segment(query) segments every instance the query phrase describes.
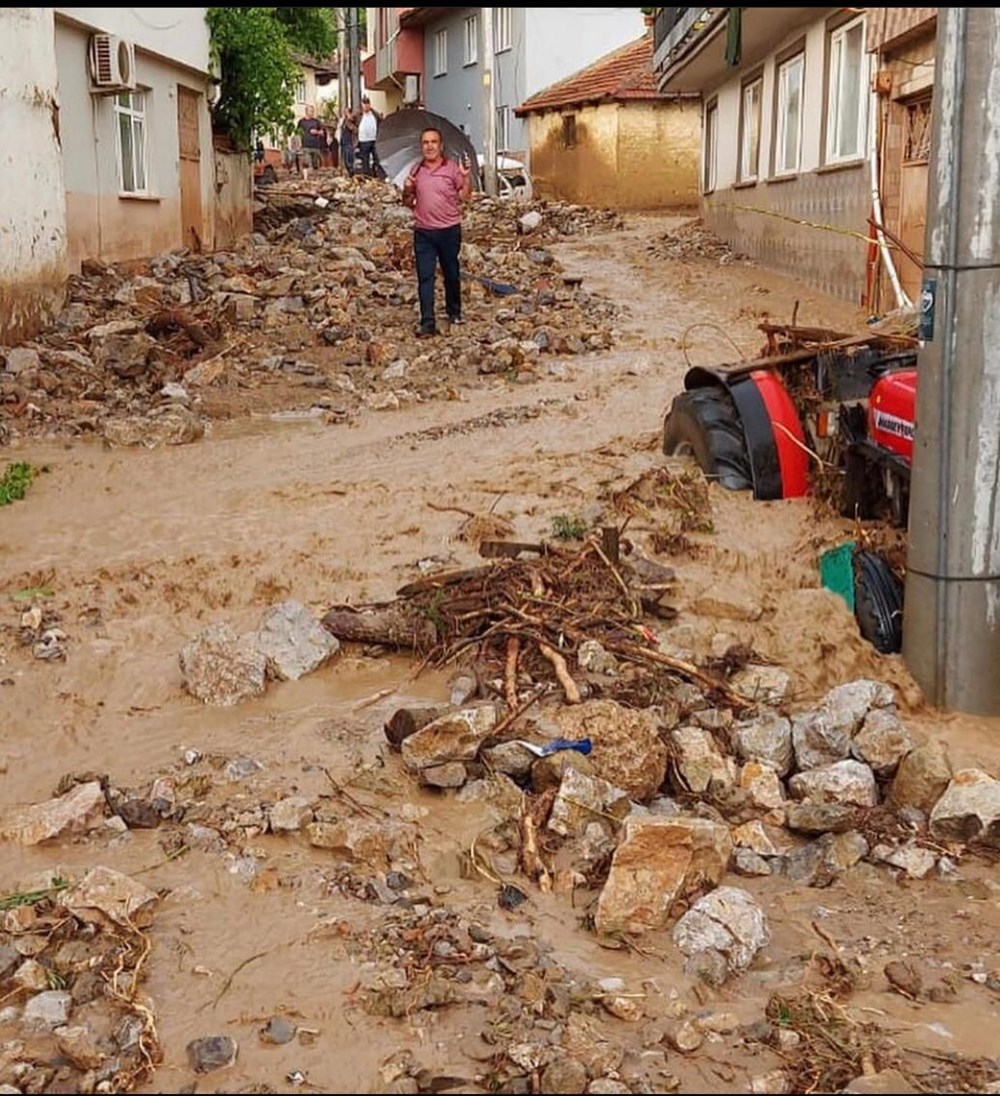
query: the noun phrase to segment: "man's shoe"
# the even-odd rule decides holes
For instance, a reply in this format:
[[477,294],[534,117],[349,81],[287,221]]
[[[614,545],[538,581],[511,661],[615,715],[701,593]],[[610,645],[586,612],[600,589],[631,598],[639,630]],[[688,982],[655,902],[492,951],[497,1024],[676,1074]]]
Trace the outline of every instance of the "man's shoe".
[[435,324],[421,324],[416,333],[418,338],[422,338],[436,336],[438,332]]
[[449,324],[453,326],[459,326],[464,324],[464,319],[460,316],[449,316]]

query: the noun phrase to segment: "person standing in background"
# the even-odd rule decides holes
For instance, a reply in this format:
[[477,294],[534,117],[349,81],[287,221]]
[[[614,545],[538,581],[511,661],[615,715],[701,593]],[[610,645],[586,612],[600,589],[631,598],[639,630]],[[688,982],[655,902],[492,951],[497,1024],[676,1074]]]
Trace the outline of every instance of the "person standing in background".
[[326,134],[322,122],[316,117],[315,106],[311,104],[306,104],[304,116],[298,120],[297,127],[298,133],[301,138],[302,152],[302,178],[307,180],[309,168],[317,168],[322,166],[323,155],[326,148]]
[[380,116],[373,110],[369,97],[364,95],[361,101],[362,112],[358,125],[358,152],[360,157],[362,172],[366,177],[373,177],[381,173],[381,167],[376,148],[376,141]]
[[340,164],[348,177],[353,177],[355,169],[355,155],[358,137],[358,121],[354,111],[350,107],[345,107],[342,113],[339,131]]

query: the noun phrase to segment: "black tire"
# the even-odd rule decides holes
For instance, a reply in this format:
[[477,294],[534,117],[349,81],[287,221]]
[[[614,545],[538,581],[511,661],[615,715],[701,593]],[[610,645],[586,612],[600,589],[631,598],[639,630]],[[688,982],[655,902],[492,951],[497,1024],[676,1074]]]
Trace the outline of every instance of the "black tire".
[[692,456],[708,478],[731,490],[744,490],[753,488],[751,468],[744,432],[731,394],[722,386],[710,386],[686,391],[675,397],[664,422],[663,451],[666,456]]
[[256,181],[258,185],[270,185],[277,182],[277,176],[272,164],[266,164],[262,170]]
[[861,635],[882,654],[898,653],[902,646],[903,584],[882,556],[875,552],[861,549],[855,552],[853,559],[855,615]]

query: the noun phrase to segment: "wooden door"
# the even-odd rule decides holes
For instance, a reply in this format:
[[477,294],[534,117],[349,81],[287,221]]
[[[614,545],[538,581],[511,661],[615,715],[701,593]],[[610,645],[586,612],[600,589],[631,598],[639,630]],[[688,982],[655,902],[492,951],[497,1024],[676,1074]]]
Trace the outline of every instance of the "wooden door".
[[180,171],[179,178],[182,246],[202,251],[204,232],[201,195],[200,136],[199,115],[200,95],[196,92],[178,85],[178,123]]
[[[904,103],[904,138],[900,177],[900,208],[899,235],[902,242],[922,260],[924,250],[927,214],[928,169],[931,138],[931,97],[929,93]],[[902,286],[912,301],[917,302],[920,298],[923,267],[897,251],[897,268]]]

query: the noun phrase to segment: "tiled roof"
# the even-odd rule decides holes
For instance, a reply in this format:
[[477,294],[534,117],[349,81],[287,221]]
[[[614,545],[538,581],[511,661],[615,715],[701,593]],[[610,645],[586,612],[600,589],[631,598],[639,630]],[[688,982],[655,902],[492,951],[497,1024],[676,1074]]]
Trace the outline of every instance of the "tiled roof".
[[527,99],[515,108],[515,114],[520,117],[525,114],[603,100],[664,100],[672,97],[659,93],[652,68],[653,52],[653,37],[651,29],[641,37],[614,50],[575,74],[549,86]]

